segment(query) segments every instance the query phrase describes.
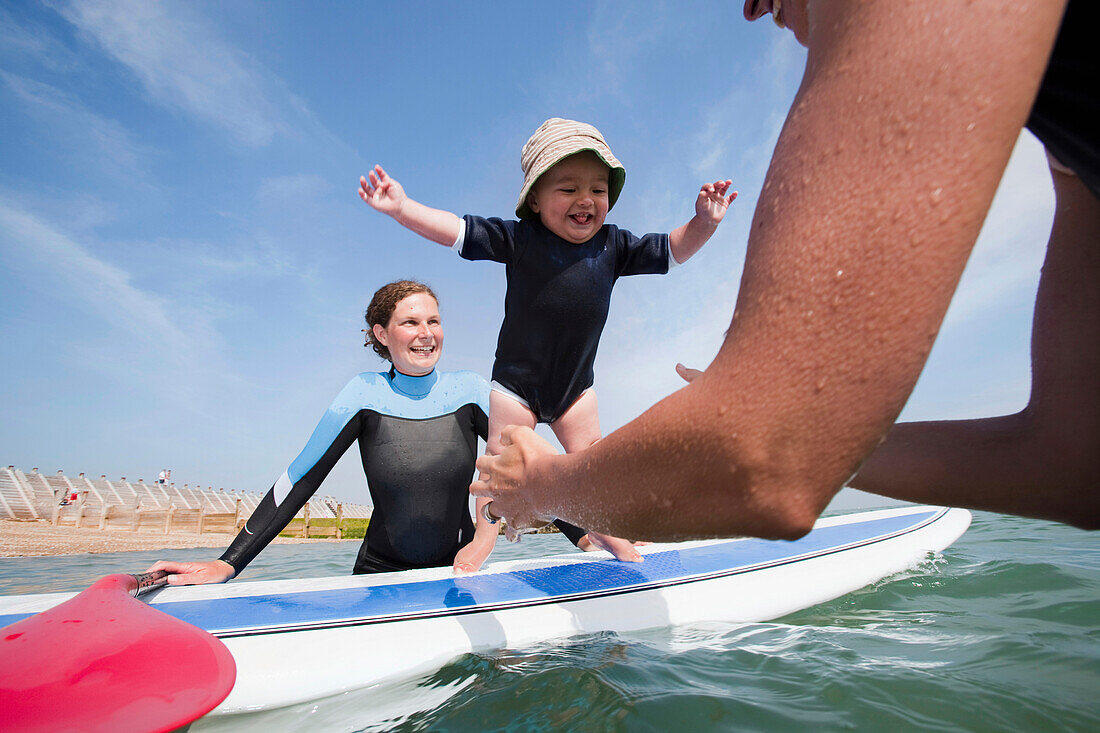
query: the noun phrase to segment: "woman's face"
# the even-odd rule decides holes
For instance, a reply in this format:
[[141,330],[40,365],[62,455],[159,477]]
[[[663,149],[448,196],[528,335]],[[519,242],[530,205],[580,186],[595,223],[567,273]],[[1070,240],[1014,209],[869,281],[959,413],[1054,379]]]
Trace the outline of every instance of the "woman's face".
[[443,330],[437,300],[427,293],[415,293],[398,302],[386,327],[376,324],[372,328],[376,339],[388,348],[392,362],[397,371],[410,376],[421,376],[431,373],[440,357],[443,341]]

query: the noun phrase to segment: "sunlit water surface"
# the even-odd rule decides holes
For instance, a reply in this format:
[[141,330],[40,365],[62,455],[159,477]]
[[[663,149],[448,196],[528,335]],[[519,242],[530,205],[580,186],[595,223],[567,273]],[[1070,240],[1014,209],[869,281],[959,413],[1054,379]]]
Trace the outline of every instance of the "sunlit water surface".
[[[435,672],[278,710],[197,722],[191,730],[445,731],[554,729],[607,731],[790,730],[1100,731],[1100,535],[1042,522],[977,512],[971,529],[952,547],[917,568],[838,599],[768,623],[699,625],[625,634],[592,634],[535,646],[459,656]],[[0,559],[0,594],[79,590],[108,572],[140,572],[157,559],[203,559],[220,553],[202,549],[39,558]],[[358,543],[269,546],[241,576],[249,580],[344,575],[352,566]],[[516,559],[570,551],[571,545],[559,535],[537,535],[514,546],[501,540],[492,560]]]

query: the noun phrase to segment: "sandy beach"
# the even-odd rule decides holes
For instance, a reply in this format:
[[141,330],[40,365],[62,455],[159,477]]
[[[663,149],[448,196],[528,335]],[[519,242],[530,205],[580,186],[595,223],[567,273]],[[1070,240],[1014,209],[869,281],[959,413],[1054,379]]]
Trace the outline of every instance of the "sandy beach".
[[[206,533],[202,534],[174,533],[169,535],[120,531],[102,531],[95,529],[54,526],[46,522],[0,520],[0,557],[30,557],[93,553],[123,552],[207,547],[222,548],[228,546],[234,535],[230,534]],[[328,542],[362,542],[357,539],[340,540],[324,539],[276,538],[272,544],[290,544]]]

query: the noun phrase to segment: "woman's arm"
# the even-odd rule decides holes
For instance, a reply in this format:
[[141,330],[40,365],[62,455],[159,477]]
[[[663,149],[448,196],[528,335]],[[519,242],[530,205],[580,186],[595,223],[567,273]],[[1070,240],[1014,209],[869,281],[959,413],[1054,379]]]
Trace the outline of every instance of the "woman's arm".
[[166,579],[169,585],[186,585],[225,582],[239,574],[290,522],[315,493],[335,464],[360,433],[356,426],[361,419],[359,411],[362,387],[360,377],[355,377],[342,389],[316,426],[306,445],[284,473],[263,497],[240,531],[220,558],[212,561],[194,562],[159,561],[147,571],[164,570],[174,574]]
[[455,574],[465,574],[475,572],[480,569],[493,550],[499,533],[498,525],[490,524],[483,515],[483,506],[490,502],[485,499],[477,499],[475,503],[475,533],[471,541],[459,550],[452,565]]
[[533,434],[513,430],[513,451],[477,464],[493,481],[474,483],[474,492],[495,498],[494,514],[550,515],[622,536],[664,540],[740,533],[789,538],[803,534],[894,422],[918,377],[1040,82],[1061,16],[1062,2],[1030,0],[1006,7],[996,0],[968,3],[860,3],[836,1],[810,5],[807,70],[778,142],[753,220],[740,291],[730,330],[717,358],[698,379],[583,453],[554,457],[541,450]]

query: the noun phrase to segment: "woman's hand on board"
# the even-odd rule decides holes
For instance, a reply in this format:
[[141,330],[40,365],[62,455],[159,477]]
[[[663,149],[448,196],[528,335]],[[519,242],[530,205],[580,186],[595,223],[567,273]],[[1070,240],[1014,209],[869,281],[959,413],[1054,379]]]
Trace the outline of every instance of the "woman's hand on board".
[[221,560],[193,562],[158,561],[144,572],[151,572],[161,570],[171,573],[166,580],[169,585],[191,585],[215,583],[223,583],[235,576],[236,570],[229,564]]

